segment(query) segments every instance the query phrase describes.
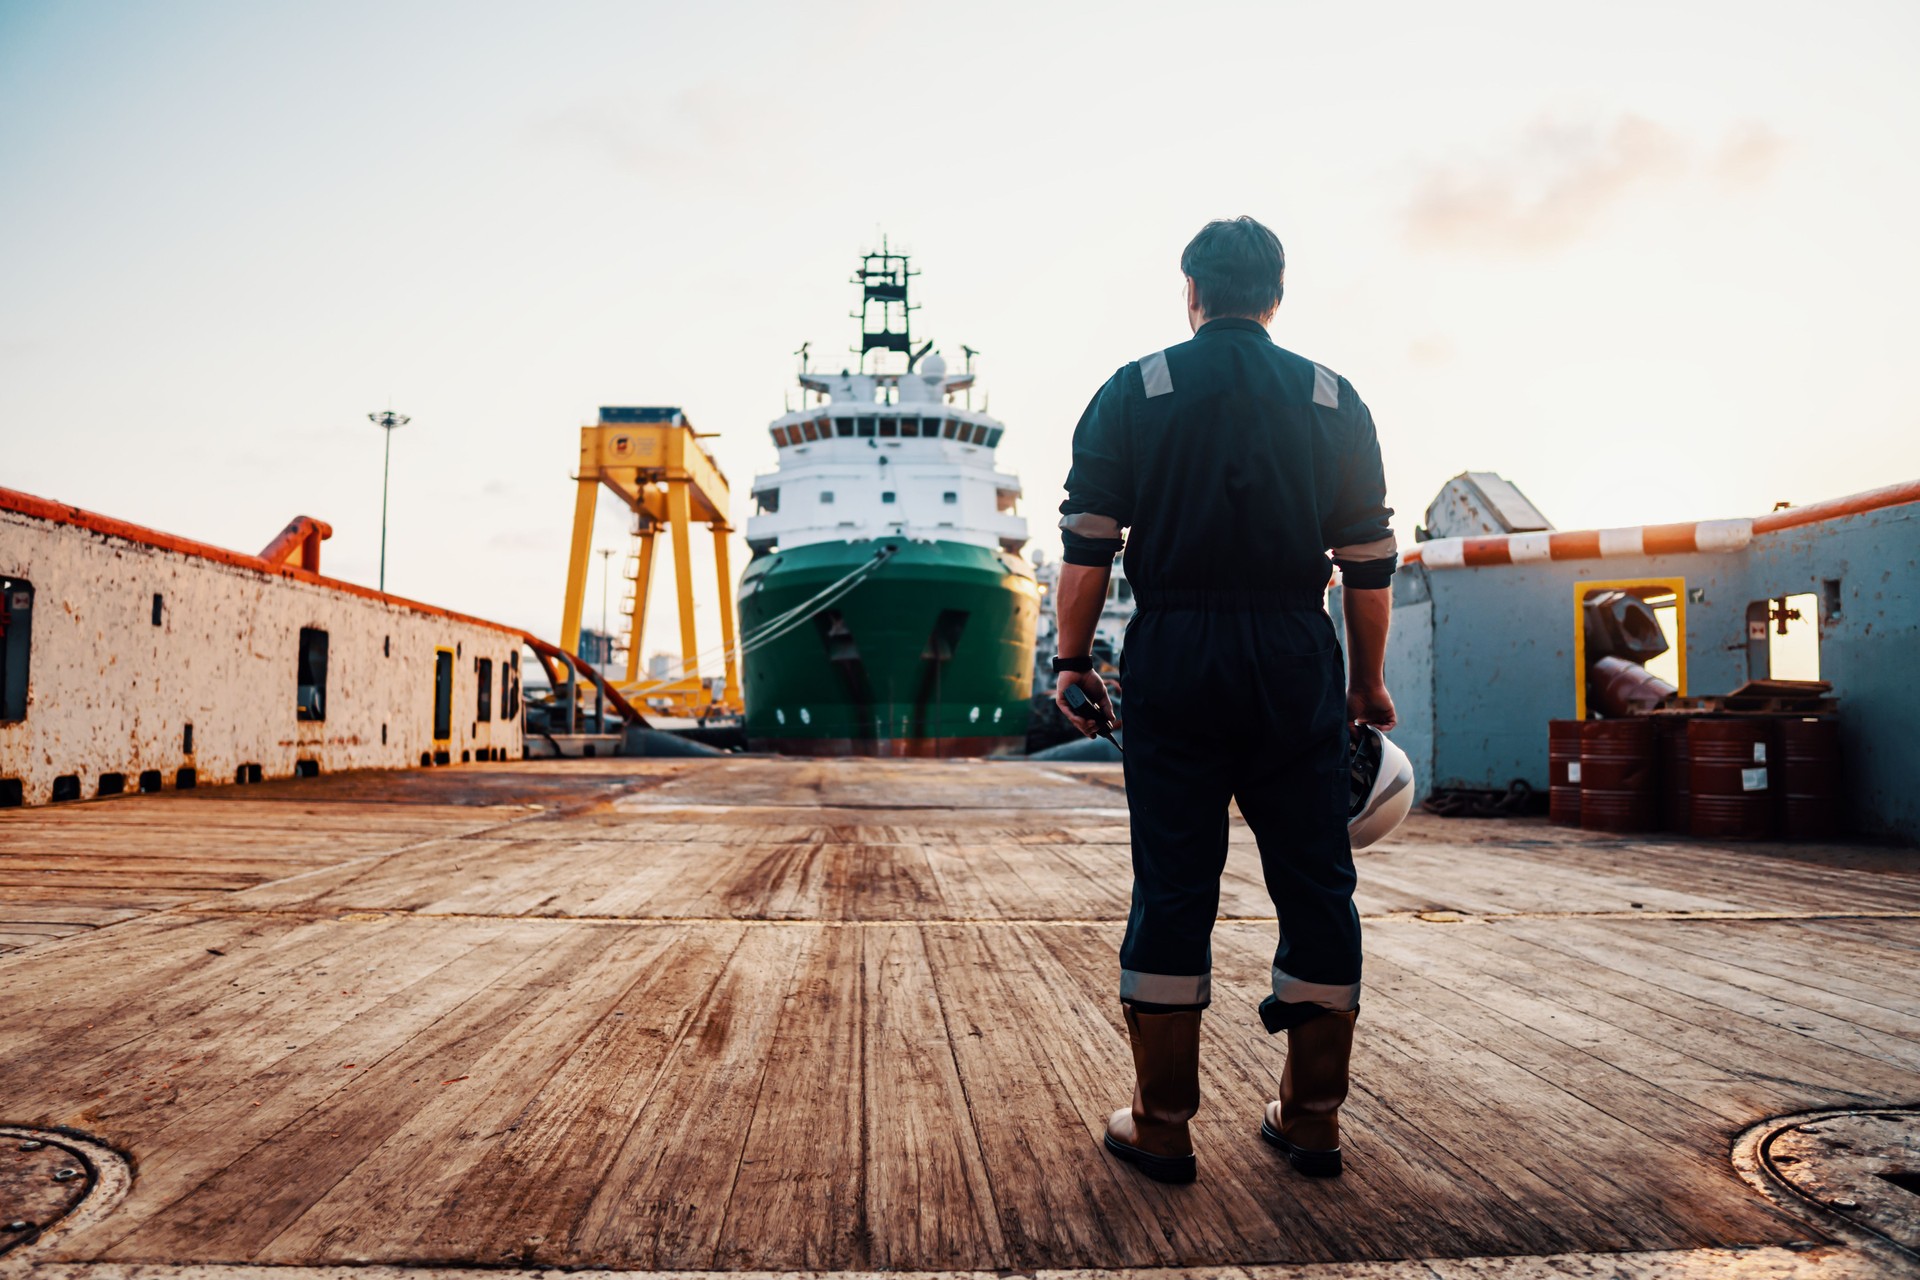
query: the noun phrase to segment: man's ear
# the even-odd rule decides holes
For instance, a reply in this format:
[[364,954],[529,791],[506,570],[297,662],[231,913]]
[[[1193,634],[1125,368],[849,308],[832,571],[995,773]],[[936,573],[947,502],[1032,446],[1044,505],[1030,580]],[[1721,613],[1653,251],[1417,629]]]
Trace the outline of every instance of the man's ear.
[[1185,278],[1186,288],[1186,305],[1190,311],[1197,311],[1201,310],[1197,290],[1197,284],[1191,276]]

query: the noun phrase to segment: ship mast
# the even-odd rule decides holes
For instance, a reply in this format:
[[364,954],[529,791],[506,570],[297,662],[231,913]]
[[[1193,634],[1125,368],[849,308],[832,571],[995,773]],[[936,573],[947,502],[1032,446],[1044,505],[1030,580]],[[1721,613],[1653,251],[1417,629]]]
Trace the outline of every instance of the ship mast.
[[[881,251],[865,253],[851,282],[861,285],[862,291],[860,311],[849,314],[861,322],[861,346],[849,349],[859,352],[861,372],[867,372],[866,357],[872,351],[896,351],[907,357],[907,369],[910,373],[917,362],[933,345],[931,341],[914,351],[911,336],[911,313],[920,308],[909,301],[909,281],[920,273],[911,269],[909,255],[892,253],[884,235]],[[877,363],[872,373],[881,372]]]

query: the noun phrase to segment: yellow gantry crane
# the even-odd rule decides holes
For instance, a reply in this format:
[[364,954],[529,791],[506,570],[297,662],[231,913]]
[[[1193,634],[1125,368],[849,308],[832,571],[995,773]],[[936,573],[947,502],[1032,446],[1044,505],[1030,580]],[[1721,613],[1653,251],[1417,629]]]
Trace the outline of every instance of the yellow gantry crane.
[[[605,484],[631,511],[634,544],[625,575],[631,594],[622,604],[627,624],[625,679],[612,681],[632,702],[665,700],[667,714],[698,717],[718,709],[738,713],[742,708],[729,562],[729,488],[722,471],[698,442],[701,438],[678,407],[602,407],[599,424],[581,427],[576,505],[561,633],[562,648],[578,653],[599,488]],[[682,658],[681,669],[667,680],[646,681],[642,672],[642,646],[656,535],[664,526],[672,538]],[[722,632],[724,683],[717,695],[700,675],[691,565],[691,525],[697,520],[708,525],[713,538]]]

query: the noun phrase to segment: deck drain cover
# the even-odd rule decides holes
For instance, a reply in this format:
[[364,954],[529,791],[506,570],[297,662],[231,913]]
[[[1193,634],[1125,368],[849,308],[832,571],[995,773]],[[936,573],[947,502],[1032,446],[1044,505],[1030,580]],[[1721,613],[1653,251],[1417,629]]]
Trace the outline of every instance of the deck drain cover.
[[132,1180],[124,1158],[97,1141],[66,1132],[0,1125],[0,1256],[33,1243],[57,1226],[65,1230],[96,1219],[117,1204]]
[[1778,1178],[1807,1198],[1908,1249],[1920,1252],[1920,1137],[1920,1111],[1836,1113],[1804,1119],[1775,1131],[1763,1145],[1762,1159]]

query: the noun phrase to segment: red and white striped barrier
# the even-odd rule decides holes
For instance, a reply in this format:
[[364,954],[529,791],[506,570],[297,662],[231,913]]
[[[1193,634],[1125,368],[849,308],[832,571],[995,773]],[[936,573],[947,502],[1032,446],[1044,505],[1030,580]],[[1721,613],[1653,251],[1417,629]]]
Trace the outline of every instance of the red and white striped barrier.
[[1755,519],[1734,519],[1596,530],[1439,538],[1420,543],[1403,554],[1402,563],[1418,563],[1434,569],[1698,553],[1724,553],[1745,550],[1754,536],[1912,502],[1920,502],[1920,481],[1913,481],[1802,507],[1783,509]]

